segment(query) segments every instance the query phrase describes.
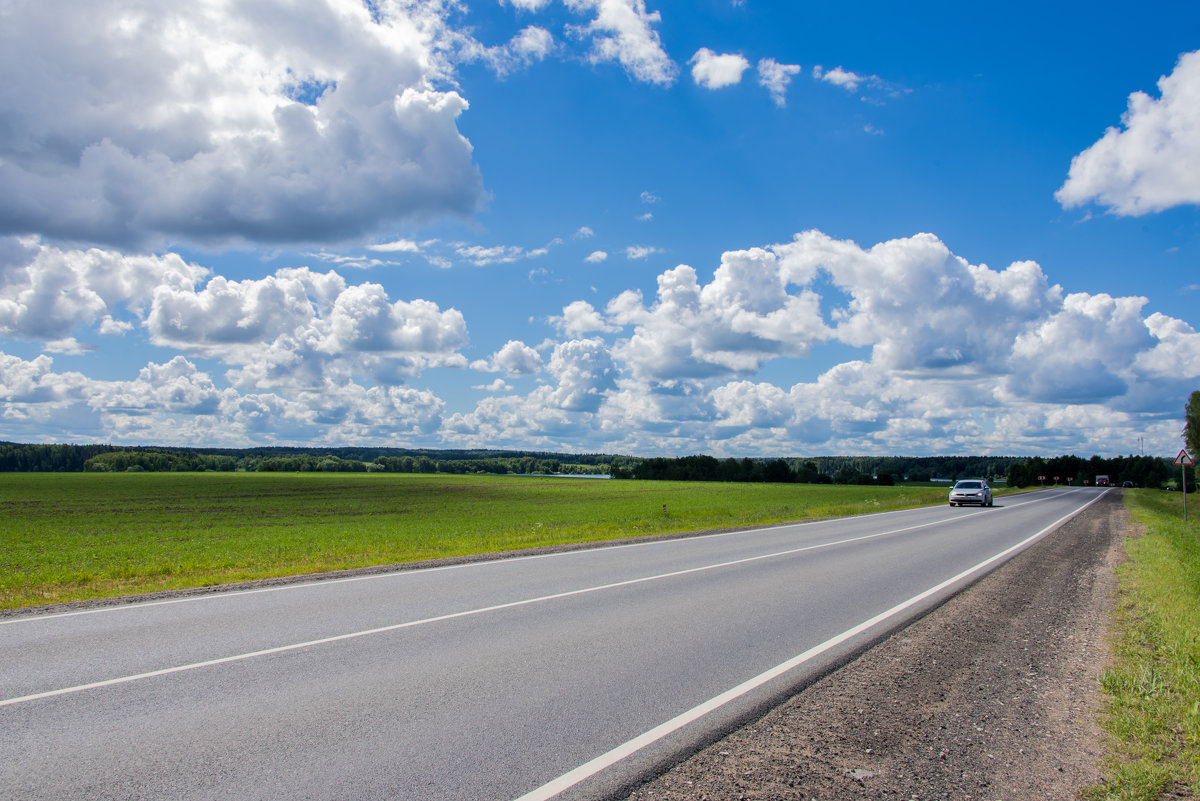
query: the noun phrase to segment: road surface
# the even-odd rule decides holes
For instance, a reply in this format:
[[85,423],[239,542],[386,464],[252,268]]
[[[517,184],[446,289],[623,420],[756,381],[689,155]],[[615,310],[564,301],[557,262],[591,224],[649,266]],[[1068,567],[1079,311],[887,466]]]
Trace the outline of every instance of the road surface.
[[619,792],[656,767],[704,744],[923,612],[1053,529],[1101,494],[1077,488],[1001,497],[991,509],[937,507],[688,538],[26,617],[0,620],[0,798],[271,799],[419,799],[423,801],[599,798]]

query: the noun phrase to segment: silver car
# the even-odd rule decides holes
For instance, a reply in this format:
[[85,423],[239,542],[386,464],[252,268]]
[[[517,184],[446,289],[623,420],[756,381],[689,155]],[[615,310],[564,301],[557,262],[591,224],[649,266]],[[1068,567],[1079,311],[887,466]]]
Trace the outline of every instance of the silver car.
[[969,504],[992,507],[993,503],[992,491],[985,481],[979,480],[963,480],[956,483],[950,491],[949,496],[949,504],[951,507]]

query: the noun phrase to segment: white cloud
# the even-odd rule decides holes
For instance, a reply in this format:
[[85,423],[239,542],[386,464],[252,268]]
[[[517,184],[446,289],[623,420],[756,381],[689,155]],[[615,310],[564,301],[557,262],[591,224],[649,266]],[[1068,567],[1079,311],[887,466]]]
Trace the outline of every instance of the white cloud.
[[543,59],[553,51],[554,41],[550,33],[544,29],[534,26],[530,26],[519,32],[510,43],[509,47],[518,59],[524,64]]
[[691,74],[694,82],[698,85],[708,89],[718,89],[739,83],[745,70],[750,67],[749,61],[740,54],[718,54],[707,48],[700,48],[689,61],[692,66]]
[[472,389],[482,390],[491,393],[497,393],[510,392],[514,388],[501,378],[497,378],[488,384],[482,385],[474,385]]
[[661,20],[659,12],[647,12],[645,0],[563,0],[569,8],[580,13],[592,12],[597,16],[589,23],[574,29],[578,36],[591,37],[593,44],[591,59],[594,63],[616,61],[636,80],[666,86],[673,84],[677,75],[677,67],[664,50],[659,36],[653,26]]
[[748,251],[725,253],[711,283],[701,288],[694,269],[684,264],[659,275],[656,301],[648,308],[637,293],[625,293],[611,301],[606,310],[615,324],[635,326],[632,335],[614,348],[625,369],[641,380],[696,379],[755,372],[766,360],[784,355],[804,356],[813,342],[823,341],[831,335],[820,314],[818,297],[810,291],[788,294],[785,277],[775,255],[761,248]]
[[[808,230],[788,242],[725,252],[710,277],[685,264],[660,273],[653,298],[628,288],[600,304],[576,299],[549,320],[561,337],[533,347],[511,339],[490,356],[468,365],[466,319],[427,300],[396,300],[375,282],[351,283],[336,272],[284,267],[261,279],[233,280],[171,256],[133,258],[98,250],[62,250],[30,240],[0,241],[0,298],[7,337],[39,340],[45,349],[82,353],[90,336],[138,334],[179,354],[110,382],[54,370],[50,356],[25,359],[0,353],[0,419],[9,438],[238,445],[264,442],[448,444],[736,455],[777,453],[1038,452],[1065,450],[1110,452],[1130,430],[1167,446],[1177,442],[1178,409],[1200,373],[1200,335],[1185,321],[1146,311],[1146,299],[1063,291],[1032,261],[997,269],[970,263],[930,233],[865,246]],[[420,379],[435,364],[500,374],[479,389],[495,394],[454,413]],[[507,379],[532,376],[539,382],[527,394],[515,395]],[[803,360],[842,353],[818,375]],[[138,343],[100,341],[99,349]]]
[[926,234],[885,242],[864,250],[852,242],[835,240],[814,230],[798,235],[792,243],[774,247],[790,280],[802,285],[810,281],[816,270],[824,270],[850,300],[832,311],[835,337],[855,347],[872,346],[875,360],[895,370],[943,370],[952,368],[984,372],[1001,371],[1008,350],[995,344],[1010,341],[1061,303],[1061,289],[1049,285],[1038,264],[1021,261],[998,273],[984,266],[974,266],[954,254],[936,237]]
[[[968,263],[931,234],[889,241],[868,248],[808,231],[788,243],[725,253],[710,282],[703,284],[694,268],[683,265],[661,273],[654,302],[647,303],[637,289],[619,293],[601,313],[585,301],[572,302],[554,322],[568,336],[617,334],[610,346],[597,336],[585,350],[604,370],[580,369],[569,348],[558,349],[548,368],[560,383],[455,416],[442,432],[465,444],[482,431],[508,442],[588,442],[589,447],[639,453],[828,453],[971,452],[1016,453],[1081,449],[1106,453],[1128,427],[1169,444],[1177,434],[1168,419],[1200,370],[1200,335],[1182,321],[1159,314],[1142,317],[1145,299],[1062,293],[1034,262],[1017,262],[1001,270]],[[768,361],[802,358],[830,340],[860,348],[864,356],[843,361],[814,378],[782,386],[757,377]]]
[[610,325],[599,312],[588,302],[580,300],[571,303],[564,307],[562,315],[549,318],[551,324],[568,335],[577,337],[591,332],[611,332],[619,330],[619,326]]
[[54,373],[48,356],[28,362],[0,352],[0,397],[6,402],[0,415],[8,431],[37,433],[50,425],[70,434],[62,439],[192,446],[197,443],[234,447],[259,443],[406,444],[414,437],[430,437],[441,425],[444,403],[429,391],[397,386],[363,386],[350,382],[324,384],[312,390],[291,393],[290,397],[269,393],[241,393],[231,388],[220,388],[210,376],[179,355],[164,364],[150,363],[131,381],[97,381],[75,373]]
[[457,254],[463,258],[478,266],[483,266],[496,263],[511,263],[525,257],[526,253],[522,248],[514,246],[499,246],[487,247],[475,245],[470,246],[464,245],[456,249]]
[[539,11],[549,4],[552,0],[504,0],[522,11],[536,12]]
[[395,252],[414,253],[419,253],[422,249],[417,242],[405,239],[400,239],[389,242],[368,245],[367,249],[378,252],[384,252],[391,253]]
[[606,260],[608,256],[607,252],[600,250],[596,250],[589,254],[585,259],[586,262],[593,264],[600,263]]
[[1092,202],[1108,207],[1117,214],[1138,216],[1179,205],[1200,203],[1200,50],[1181,56],[1173,72],[1158,81],[1159,100],[1141,92],[1131,94],[1120,128],[1110,127],[1101,139],[1072,160],[1067,180],[1055,195],[1065,208],[1073,208]]
[[645,190],[640,193],[640,199],[643,204],[653,204],[659,202],[660,199],[655,193]]
[[614,386],[616,372],[612,357],[604,343],[600,339],[570,340],[556,346],[547,368],[559,383],[550,397],[553,404],[564,410],[594,412],[599,408],[605,392]]
[[863,76],[844,69],[840,66],[827,71],[820,66],[816,66],[813,72],[814,78],[838,86],[851,92],[856,91],[863,82],[872,80],[874,76]]
[[787,90],[793,77],[801,72],[801,65],[781,64],[771,58],[763,58],[758,62],[757,69],[760,85],[767,89],[776,105],[782,108],[786,105],[786,96]]
[[543,247],[528,250],[518,246],[509,246],[503,245],[487,247],[476,245],[459,244],[455,249],[455,254],[477,266],[483,266],[500,263],[513,263],[520,260],[540,257],[549,253],[551,247],[561,244],[562,240],[556,238]]
[[462,33],[456,37],[460,47],[458,54],[459,59],[463,61],[479,60],[485,63],[498,75],[503,77],[524,68],[537,61],[541,61],[554,52],[556,45],[550,32],[541,27],[530,26],[523,29],[504,45],[487,47]]
[[134,5],[110,0],[72,4],[65,23],[63,7],[32,0],[10,2],[0,32],[0,107],[6,108],[6,134],[0,161],[0,233],[31,233],[99,243],[152,244],[166,239],[206,244],[303,242],[359,236],[392,221],[471,214],[483,198],[480,176],[471,160],[471,146],[455,126],[467,103],[458,93],[429,88],[449,71],[439,42],[450,35],[438,5],[365,4],[356,0],[320,0],[298,5],[261,6],[206,0],[188,3],[152,0]]
[[206,415],[216,413],[220,408],[222,395],[209,375],[198,370],[193,363],[181,356],[177,356],[164,364],[150,364],[140,370],[137,380],[129,382],[112,382],[106,391],[92,399],[93,407],[130,413],[152,411]]
[[443,311],[429,300],[391,301],[381,286],[370,283],[349,285],[335,272],[320,274],[303,268],[281,270],[261,280],[231,281],[218,275],[199,291],[190,286],[160,286],[155,292],[144,322],[153,343],[220,360],[240,368],[229,372],[230,381],[251,387],[319,386],[328,380],[348,381],[354,375],[371,375],[377,380],[400,383],[432,364],[463,366],[466,360],[456,351],[467,343],[466,323],[457,309]]
[[487,372],[505,372],[509,377],[527,376],[536,374],[542,370],[543,364],[542,358],[538,352],[524,343],[516,340],[510,340],[488,360],[472,363],[471,368]]
[[630,246],[625,249],[626,258],[633,260],[639,260],[644,259],[654,254],[662,252],[660,248],[649,246]]
[[114,318],[113,314],[135,312],[146,305],[159,287],[187,287],[204,277],[208,270],[193,264],[188,264],[175,254],[161,256],[128,256],[105,250],[65,250],[27,240],[25,249],[16,254],[17,261],[0,271],[0,336],[22,339],[66,342],[74,331],[100,323],[97,332],[104,335],[124,333],[133,327],[130,322]]

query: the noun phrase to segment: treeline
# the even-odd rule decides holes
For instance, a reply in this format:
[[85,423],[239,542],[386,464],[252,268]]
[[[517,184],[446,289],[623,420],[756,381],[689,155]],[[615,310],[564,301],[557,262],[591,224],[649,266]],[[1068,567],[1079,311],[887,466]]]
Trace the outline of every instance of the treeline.
[[1063,485],[1083,486],[1095,484],[1096,476],[1106,476],[1113,485],[1119,486],[1128,481],[1135,487],[1159,488],[1173,482],[1179,471],[1168,459],[1149,456],[1132,456],[1109,459],[1094,456],[1089,459],[1068,455],[1048,459],[1037,457],[1018,461],[1010,465],[1006,475],[1008,485],[1013,487]]
[[832,477],[820,473],[813,462],[809,461],[795,470],[785,459],[761,460],[727,458],[722,461],[706,454],[674,458],[651,458],[642,460],[630,470],[614,469],[612,478],[634,478],[644,480],[799,483],[833,483]]
[[183,471],[440,473],[447,474],[578,474],[654,480],[860,484],[887,485],[900,482],[953,481],[962,478],[982,478],[1016,487],[1059,484],[1094,484],[1096,475],[1107,475],[1116,486],[1127,481],[1138,487],[1159,487],[1177,482],[1178,471],[1168,459],[1146,456],[1087,459],[1068,455],[1048,459],[1041,457],[951,456],[925,457],[830,457],[755,459],[719,459],[705,454],[672,458],[645,458],[606,454],[568,454],[534,451],[371,448],[313,448],[279,447],[239,449],[205,449],[0,442],[0,472],[178,472]]
[[901,481],[928,482],[938,479],[948,481],[969,477],[983,478],[991,480],[1003,479],[1009,466],[1018,460],[1014,457],[831,457],[757,459],[718,459],[704,454],[684,457],[643,459],[628,471],[614,470],[613,476],[657,480],[759,482],[825,484],[892,485]]
[[201,449],[96,445],[36,445],[1,442],[0,447],[0,472],[233,472],[369,472],[479,474],[558,474],[607,475],[611,465],[622,466],[637,463],[632,457],[596,454],[559,454],[540,452],[470,450],[416,450],[389,448],[291,448]]
[[97,455],[120,449],[116,446],[107,445],[33,444],[19,444],[0,441],[0,472],[81,472],[87,460]]

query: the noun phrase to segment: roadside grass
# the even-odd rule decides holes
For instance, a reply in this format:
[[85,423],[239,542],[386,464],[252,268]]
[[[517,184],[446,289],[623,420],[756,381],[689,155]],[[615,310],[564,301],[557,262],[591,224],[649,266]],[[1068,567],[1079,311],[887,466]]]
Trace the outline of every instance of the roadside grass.
[[1112,663],[1101,678],[1105,707],[1102,721],[1111,754],[1105,767],[1104,782],[1085,791],[1084,798],[1139,801],[1200,796],[1200,524],[1196,521],[1200,509],[1189,509],[1189,523],[1183,523],[1182,494],[1149,490],[1125,491],[1125,502],[1145,534],[1125,541],[1129,561],[1119,567],[1118,605],[1112,632]]
[[481,553],[655,534],[741,527],[896,509],[945,502],[945,488],[663,482],[529,477],[333,473],[66,473],[0,473],[0,609],[21,607]]

